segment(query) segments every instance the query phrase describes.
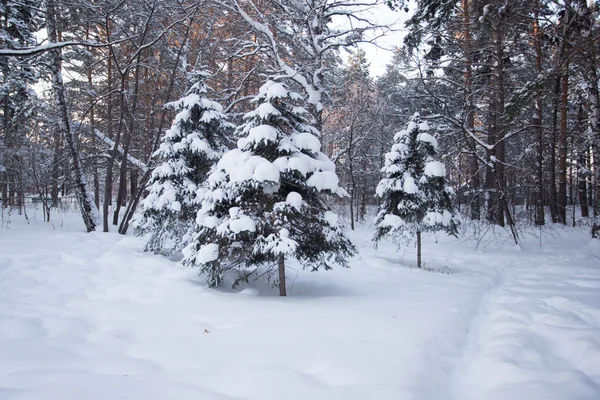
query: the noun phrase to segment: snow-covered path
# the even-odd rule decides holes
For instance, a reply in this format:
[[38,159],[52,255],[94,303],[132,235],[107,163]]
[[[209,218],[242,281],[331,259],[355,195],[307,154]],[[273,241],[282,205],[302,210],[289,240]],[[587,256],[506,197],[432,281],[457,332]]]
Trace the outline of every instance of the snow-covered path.
[[0,228],[0,400],[150,399],[348,400],[369,398],[410,400],[549,399],[579,400],[600,398],[600,262],[586,247],[580,234],[559,247],[550,244],[521,251],[506,245],[474,251],[472,243],[445,240],[436,244],[434,238],[425,239],[425,266],[455,272],[447,274],[410,269],[400,263],[411,264],[414,255],[397,253],[394,246],[383,244],[377,251],[363,244],[369,232],[358,232],[352,237],[362,252],[349,269],[314,273],[289,271],[290,298],[281,299],[274,295],[277,291],[263,284],[258,297],[254,291],[218,291],[205,288],[196,272],[159,257],[142,253],[140,239],[100,233],[86,234],[68,218],[57,230],[41,222],[26,225],[15,218],[8,228]]
[[463,357],[459,362],[453,376],[455,399],[521,400],[542,399],[550,400],[573,399],[600,399],[600,260],[594,258],[587,249],[571,237],[550,258],[534,251],[518,255],[506,255],[501,259],[487,261],[502,273],[501,283],[486,296],[479,314],[474,318]]

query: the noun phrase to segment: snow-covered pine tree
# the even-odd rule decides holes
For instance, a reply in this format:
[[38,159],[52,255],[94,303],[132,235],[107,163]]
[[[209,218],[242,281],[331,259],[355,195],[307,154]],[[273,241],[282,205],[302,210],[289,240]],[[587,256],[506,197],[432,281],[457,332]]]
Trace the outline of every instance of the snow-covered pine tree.
[[247,280],[249,275],[259,269],[267,274],[277,270],[280,295],[286,296],[285,275],[286,260],[295,259],[304,267],[314,270],[331,268],[333,264],[347,267],[347,258],[355,254],[355,248],[343,232],[336,213],[329,210],[323,199],[324,194],[347,196],[346,192],[340,187],[334,164],[320,150],[320,132],[310,124],[308,112],[302,106],[303,96],[289,90],[283,83],[268,80],[261,88],[255,100],[256,109],[245,115],[245,123],[237,129],[241,137],[236,148],[225,154],[210,177],[197,219],[198,231],[194,240],[184,251],[184,264],[200,268],[201,273],[206,274],[208,286],[218,286],[223,280],[226,271],[235,270],[239,272],[238,280]]
[[[40,74],[34,59],[30,58],[26,60],[5,56],[0,58],[0,115],[2,120],[0,130],[0,195],[4,206],[12,205],[20,202],[24,194],[17,183],[23,181],[23,171],[19,167],[21,163],[21,148],[26,141],[26,133],[29,129],[28,124],[32,117],[32,113],[41,103],[32,87],[37,81]],[[37,45],[37,39],[35,34],[43,24],[41,9],[37,6],[37,2],[33,0],[16,1],[12,0],[5,0],[0,3],[0,48],[10,50]]]
[[200,184],[204,181],[215,164],[227,149],[228,134],[233,132],[233,125],[229,123],[221,105],[206,98],[207,88],[205,81],[209,74],[203,71],[196,71],[189,74],[190,88],[184,97],[166,105],[178,111],[170,129],[166,131],[159,148],[154,155],[162,161],[153,171],[147,187],[148,192],[133,222],[135,234],[151,234],[144,250],[158,254],[171,255],[180,250],[189,242],[189,233],[193,230],[197,211],[196,194]]
[[447,184],[445,167],[440,161],[436,160],[438,143],[435,137],[429,133],[429,127],[427,121],[422,121],[417,112],[410,119],[405,129],[395,134],[391,151],[385,155],[385,164],[382,170],[384,177],[378,184],[376,195],[382,200],[376,220],[376,230],[373,238],[377,241],[387,234],[400,242],[409,243],[416,235],[417,241],[417,266],[421,268],[421,232],[441,231],[456,236],[459,222],[453,210],[452,199],[453,190]]

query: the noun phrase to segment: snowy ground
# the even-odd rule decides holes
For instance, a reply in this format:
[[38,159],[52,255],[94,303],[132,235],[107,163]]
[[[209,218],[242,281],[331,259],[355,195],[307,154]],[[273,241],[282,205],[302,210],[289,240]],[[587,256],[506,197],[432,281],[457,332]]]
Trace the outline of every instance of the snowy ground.
[[9,223],[5,214],[0,229],[0,400],[137,400],[158,399],[347,400],[373,398],[384,400],[426,399],[431,400],[600,400],[600,244],[587,240],[587,233],[573,230],[545,233],[541,241],[530,236],[521,249],[507,241],[485,242],[476,250],[476,242],[427,237],[424,242],[424,266],[444,273],[411,269],[415,251],[397,252],[395,246],[384,243],[376,250],[367,245],[368,230],[357,231],[352,238],[361,251],[349,269],[315,273],[289,271],[289,298],[280,298],[265,284],[257,291],[208,290],[195,272],[166,259],[141,252],[141,240],[116,234],[84,233],[76,215],[56,216],[53,225],[41,221],[41,216],[30,215],[30,224],[13,214]]

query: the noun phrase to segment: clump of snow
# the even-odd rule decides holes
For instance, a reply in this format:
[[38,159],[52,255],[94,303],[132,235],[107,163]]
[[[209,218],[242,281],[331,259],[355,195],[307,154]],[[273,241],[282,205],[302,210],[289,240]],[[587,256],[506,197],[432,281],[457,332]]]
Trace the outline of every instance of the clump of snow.
[[271,182],[278,183],[280,179],[280,172],[278,168],[273,164],[265,160],[265,162],[262,162],[256,166],[252,176],[254,180],[261,182]]
[[252,232],[256,231],[256,224],[254,220],[250,217],[246,215],[242,214],[240,207],[233,207],[229,209],[230,220],[229,221],[229,229],[234,233],[238,234],[245,231]]
[[339,222],[339,218],[337,214],[335,212],[331,211],[327,211],[324,213],[324,217],[328,224],[333,227],[337,227]]
[[444,164],[438,161],[433,160],[435,161],[430,161],[425,165],[424,172],[425,175],[431,177],[445,177],[446,175],[446,170]]
[[170,204],[170,208],[174,211],[177,212],[181,211],[181,203],[179,201],[175,201]]
[[334,190],[338,188],[339,182],[339,178],[335,172],[329,171],[317,171],[306,181],[307,185],[313,187],[318,191],[329,190]]
[[429,225],[449,225],[453,219],[453,215],[447,210],[443,210],[442,212],[431,211],[426,214],[423,220],[424,224]]
[[260,125],[250,129],[248,135],[246,139],[246,143],[253,144],[257,144],[262,142],[266,144],[266,143],[274,141],[277,139],[277,130],[273,127],[269,125]]
[[303,150],[307,150],[312,153],[316,153],[320,151],[321,147],[321,143],[319,139],[313,135],[309,133],[300,133],[293,136],[293,142],[296,147]]
[[415,184],[415,179],[407,173],[404,173],[403,180],[404,180],[403,185],[403,191],[408,194],[415,194],[419,192],[419,189],[416,183]]
[[260,118],[265,119],[271,116],[272,115],[280,115],[281,113],[270,103],[266,102],[258,106],[256,110],[256,113]]
[[203,245],[200,249],[197,254],[197,258],[199,262],[206,263],[217,260],[219,252],[219,248],[218,244],[211,243],[209,244]]
[[385,227],[390,227],[395,229],[399,229],[401,227],[406,225],[406,223],[399,216],[392,214],[387,213],[384,217],[384,219],[380,222],[380,226]]
[[302,206],[302,197],[299,193],[295,192],[291,192],[287,195],[286,199],[286,203],[290,205],[296,209],[296,210],[300,211]]
[[430,143],[437,152],[438,146],[438,142],[436,138],[430,134],[426,132],[422,132],[417,135],[417,140],[423,142]]

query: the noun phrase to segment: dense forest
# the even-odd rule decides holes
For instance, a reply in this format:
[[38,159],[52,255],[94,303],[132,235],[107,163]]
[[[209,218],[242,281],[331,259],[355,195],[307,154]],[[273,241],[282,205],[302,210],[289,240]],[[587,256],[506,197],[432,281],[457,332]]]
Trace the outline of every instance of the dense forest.
[[[2,0],[0,7],[0,61],[1,85],[0,188],[2,205],[26,213],[26,199],[34,196],[42,203],[49,221],[53,210],[70,196],[75,196],[88,231],[116,229],[124,235],[149,205],[145,200],[160,177],[153,173],[169,156],[164,147],[173,137],[173,126],[184,131],[181,112],[193,114],[193,102],[215,114],[204,129],[219,129],[219,139],[206,144],[213,151],[233,148],[267,106],[282,115],[279,128],[283,133],[293,129],[299,140],[312,131],[321,142],[319,149],[332,161],[346,196],[336,197],[337,206],[346,209],[351,229],[382,201],[375,194],[393,138],[417,112],[435,134],[456,206],[464,222],[507,227],[518,242],[521,226],[550,224],[589,225],[592,237],[600,236],[600,204],[599,1],[582,0],[390,0],[383,9],[377,0]],[[372,77],[364,48],[399,29],[405,33],[403,41],[396,44],[391,61],[382,76]],[[402,27],[381,24],[377,15],[384,9],[407,21]],[[191,166],[198,186],[209,176],[206,158]],[[193,203],[171,209],[194,221],[196,210]],[[268,94],[273,81],[285,94]],[[176,241],[187,234],[182,226]],[[252,154],[268,151],[255,147]]]

